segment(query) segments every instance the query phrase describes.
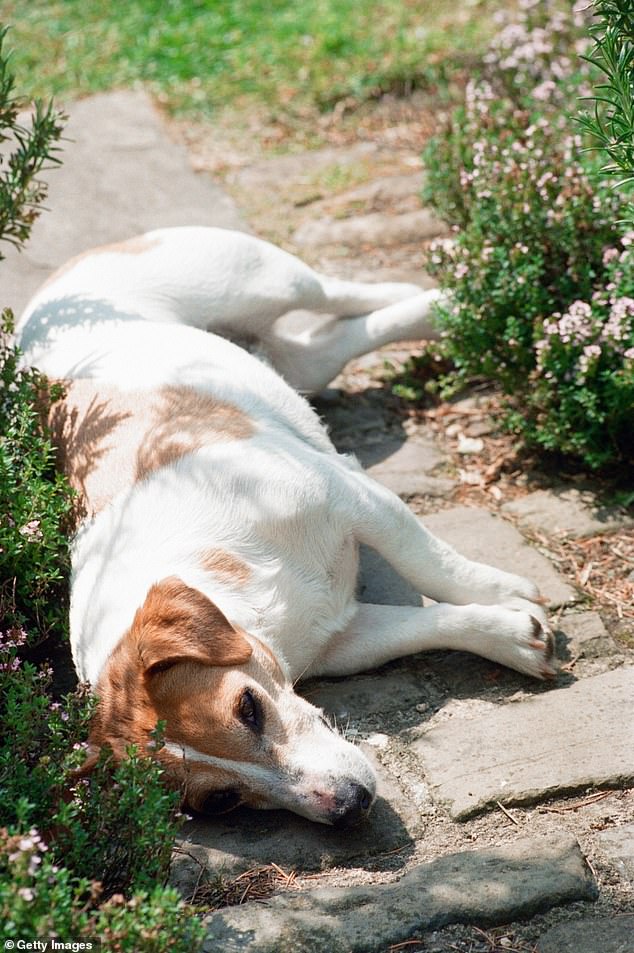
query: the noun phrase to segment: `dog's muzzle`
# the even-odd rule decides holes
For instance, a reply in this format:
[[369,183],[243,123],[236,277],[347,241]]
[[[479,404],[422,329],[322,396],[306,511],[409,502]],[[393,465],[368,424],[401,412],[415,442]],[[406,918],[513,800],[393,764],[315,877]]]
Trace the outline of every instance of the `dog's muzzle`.
[[329,812],[329,819],[333,826],[340,829],[349,828],[357,825],[368,815],[374,799],[373,794],[364,786],[356,782],[346,781],[338,787],[334,800],[334,806]]

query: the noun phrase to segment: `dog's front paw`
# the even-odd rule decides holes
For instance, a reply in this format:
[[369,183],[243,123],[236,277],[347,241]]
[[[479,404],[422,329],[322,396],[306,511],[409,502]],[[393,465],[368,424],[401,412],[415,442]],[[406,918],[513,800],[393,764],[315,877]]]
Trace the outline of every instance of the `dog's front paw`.
[[531,615],[532,625],[532,637],[528,647],[534,652],[531,663],[537,666],[537,677],[544,679],[552,679],[556,677],[558,669],[555,653],[554,635],[548,624],[544,625],[535,617]]
[[[530,604],[514,607],[500,607],[498,621],[494,635],[483,654],[487,657],[517,671],[542,680],[555,678],[558,670],[554,652],[554,638],[542,607]],[[536,607],[541,610],[539,618],[535,611]]]

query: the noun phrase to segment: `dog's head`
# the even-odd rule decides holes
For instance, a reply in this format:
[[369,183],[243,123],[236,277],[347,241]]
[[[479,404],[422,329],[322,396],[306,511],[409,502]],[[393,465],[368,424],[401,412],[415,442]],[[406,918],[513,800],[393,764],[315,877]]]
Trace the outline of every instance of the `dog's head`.
[[171,780],[183,789],[185,802],[198,812],[221,814],[241,804],[259,808],[285,808],[322,823],[349,827],[367,814],[375,797],[375,776],[363,754],[332,729],[321,711],[296,694],[272,652],[258,639],[234,627],[206,596],[173,577],[151,587],[131,626],[109,659],[97,685],[98,706],[89,741],[94,753],[105,743],[121,758],[130,742],[146,748],[157,721],[165,721],[165,743],[157,755],[165,766]]

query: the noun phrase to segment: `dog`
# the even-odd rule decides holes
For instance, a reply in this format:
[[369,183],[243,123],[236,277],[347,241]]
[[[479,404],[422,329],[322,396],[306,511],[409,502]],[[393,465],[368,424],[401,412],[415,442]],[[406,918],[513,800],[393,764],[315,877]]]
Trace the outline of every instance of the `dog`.
[[[243,804],[258,808],[285,808],[318,822],[349,828],[367,815],[376,796],[375,773],[361,751],[332,728],[322,712],[294,692],[296,681],[311,676],[345,676],[426,649],[467,650],[540,679],[554,676],[552,641],[538,588],[522,577],[470,561],[427,532],[399,498],[364,473],[354,458],[337,453],[320,419],[304,397],[326,386],[349,360],[391,341],[433,337],[431,313],[440,293],[398,283],[365,284],[326,277],[275,246],[243,233],[213,228],[183,227],[156,231],[80,255],[56,272],[32,299],[17,327],[24,360],[65,385],[65,397],[52,408],[51,424],[63,470],[82,497],[85,512],[73,540],[70,621],[73,657],[79,677],[91,684],[99,700],[90,733],[87,771],[105,744],[121,759],[132,742],[146,751],[158,721],[166,722],[164,744],[155,754],[191,809],[217,815]],[[360,604],[355,597],[360,542],[377,550],[417,591],[436,601],[425,608]],[[299,334],[290,334],[278,319],[296,308],[331,316]]]

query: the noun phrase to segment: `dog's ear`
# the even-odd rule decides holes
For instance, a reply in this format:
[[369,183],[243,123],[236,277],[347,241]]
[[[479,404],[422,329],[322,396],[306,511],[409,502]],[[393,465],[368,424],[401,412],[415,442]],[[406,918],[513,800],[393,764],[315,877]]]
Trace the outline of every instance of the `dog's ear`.
[[244,634],[233,626],[213,602],[201,592],[188,586],[180,578],[170,577],[151,587],[143,605],[136,613],[131,632],[136,641],[144,675],[151,676],[182,661],[192,661],[215,666],[239,665],[248,661],[253,651]]

